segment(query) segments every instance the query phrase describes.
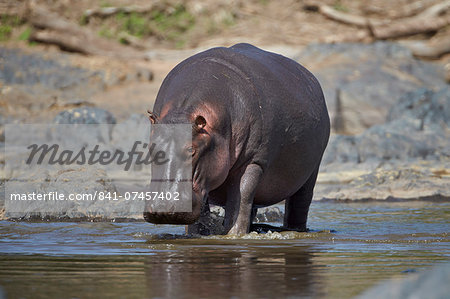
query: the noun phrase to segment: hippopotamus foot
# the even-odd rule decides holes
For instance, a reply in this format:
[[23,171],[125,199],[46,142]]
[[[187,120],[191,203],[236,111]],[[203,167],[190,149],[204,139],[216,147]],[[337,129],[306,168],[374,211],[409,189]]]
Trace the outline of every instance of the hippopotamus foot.
[[306,223],[310,205],[313,197],[313,192],[317,177],[318,169],[316,169],[303,186],[294,194],[290,197],[285,200],[285,211],[284,222],[283,227],[287,230],[303,231],[307,231]]
[[225,229],[229,235],[242,235],[248,233],[250,229],[251,219],[253,207],[253,201],[256,189],[259,183],[263,173],[262,168],[256,164],[250,164],[246,167],[242,176],[237,176],[229,186],[227,193],[227,200],[225,208]]

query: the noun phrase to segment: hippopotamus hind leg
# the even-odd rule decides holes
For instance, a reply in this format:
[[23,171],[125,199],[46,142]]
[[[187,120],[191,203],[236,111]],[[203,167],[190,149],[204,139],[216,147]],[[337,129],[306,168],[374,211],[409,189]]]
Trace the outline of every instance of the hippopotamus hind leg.
[[303,231],[307,231],[307,227],[306,227],[309,208],[313,197],[313,192],[317,177],[318,173],[318,167],[312,174],[303,186],[294,194],[290,197],[285,200],[285,205],[284,228],[290,230]]

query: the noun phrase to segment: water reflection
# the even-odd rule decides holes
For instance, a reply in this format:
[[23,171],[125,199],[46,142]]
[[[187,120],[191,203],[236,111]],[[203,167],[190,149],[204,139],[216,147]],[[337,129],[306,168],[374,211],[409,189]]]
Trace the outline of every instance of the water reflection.
[[311,296],[318,295],[319,285],[319,279],[315,279],[311,248],[307,246],[263,246],[239,248],[239,246],[223,246],[217,245],[212,247],[192,246],[183,250],[161,252],[157,255],[145,257],[145,268],[148,297],[152,298],[157,297],[173,298],[178,297],[228,297],[236,296],[245,298],[252,297],[264,297]]
[[[450,203],[430,203],[408,202],[404,203],[356,203],[352,204],[314,203],[311,210],[310,226],[314,231],[309,233],[284,233],[250,234],[243,238],[216,237],[189,239],[183,235],[184,227],[153,225],[143,223],[35,223],[0,221],[0,291],[8,298],[174,298],[223,297],[256,298],[316,297],[350,298],[361,293],[378,282],[393,277],[405,277],[411,269],[418,272],[432,265],[446,261],[450,258],[450,247],[448,214]],[[337,231],[330,234],[330,228]]]

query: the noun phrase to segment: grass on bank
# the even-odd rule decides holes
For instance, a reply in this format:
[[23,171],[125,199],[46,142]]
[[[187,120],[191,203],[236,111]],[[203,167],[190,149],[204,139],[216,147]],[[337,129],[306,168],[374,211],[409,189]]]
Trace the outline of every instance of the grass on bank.
[[[156,9],[148,13],[138,13],[134,12],[130,13],[121,12],[110,18],[110,22],[105,22],[98,32],[99,36],[111,39],[115,39],[122,43],[127,43],[122,37],[124,33],[142,39],[153,36],[160,40],[164,40],[172,42],[178,47],[182,47],[185,42],[185,34],[195,25],[196,21],[194,16],[186,10],[187,9],[181,4],[174,7],[170,7],[162,9]],[[79,24],[87,25],[86,19],[82,19]]]
[[0,42],[6,41],[10,39],[13,29],[22,25],[23,21],[19,16],[15,16],[3,14],[4,15],[0,15]]

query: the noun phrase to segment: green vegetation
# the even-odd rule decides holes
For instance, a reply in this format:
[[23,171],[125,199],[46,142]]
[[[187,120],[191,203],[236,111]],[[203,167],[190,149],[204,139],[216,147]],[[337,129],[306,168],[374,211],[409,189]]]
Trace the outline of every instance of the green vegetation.
[[209,18],[209,20],[207,20],[205,28],[206,28],[206,34],[211,35],[213,35],[219,33],[221,29],[226,27],[230,27],[236,24],[236,15],[232,12],[223,12],[221,15],[219,20],[214,20],[213,18]]
[[148,20],[144,17],[136,13],[124,14],[126,13],[120,13],[117,15],[117,19],[121,24],[122,28],[121,29],[131,35],[138,37],[142,37],[150,34],[150,28]]
[[340,0],[336,0],[333,6],[333,7],[335,10],[344,12],[348,12],[348,8],[342,4]]
[[84,26],[88,24],[88,17],[86,15],[82,15],[79,20],[79,25]]
[[104,8],[105,7],[109,7],[113,6],[112,4],[107,1],[101,1],[100,6],[100,7]]
[[120,37],[119,40],[120,43],[126,45],[130,44],[129,43],[129,42],[126,38],[122,37]]
[[0,23],[0,41],[5,41],[9,39],[11,35],[13,28],[22,25],[22,21],[19,16],[1,15],[0,18],[1,22]]
[[29,40],[32,31],[30,27],[28,27],[19,35],[18,39],[22,41],[26,41]]
[[[171,5],[170,4],[154,6],[151,11],[145,12],[126,12],[124,11],[101,17],[93,16],[92,19],[82,15],[78,20],[79,24],[83,26],[95,27],[99,36],[113,40],[123,44],[135,43],[137,39],[153,38],[171,45],[177,48],[182,48],[189,44],[195,43],[197,35],[212,35],[220,33],[223,30],[236,24],[238,16],[235,12],[225,9],[214,13],[206,11],[202,12],[195,16],[182,4]],[[100,7],[109,7],[112,5],[105,0],[100,2]],[[265,4],[269,0],[260,0]]]
[[23,41],[28,41],[28,45],[30,46],[34,46],[37,45],[37,42],[33,41],[30,41],[30,38],[32,31],[31,27],[26,27],[18,37],[18,40]]
[[[182,4],[171,5],[167,4],[154,6],[152,10],[145,12],[126,12],[124,11],[101,17],[94,16],[90,19],[85,17],[80,17],[78,21],[80,25],[87,25],[91,27],[95,27],[98,35],[118,42],[124,44],[135,43],[137,39],[153,38],[178,48],[183,48],[188,44],[195,43],[197,35],[212,35],[217,34],[223,30],[236,24],[238,16],[235,12],[225,10],[215,13],[204,11],[195,16]],[[111,6],[108,2],[104,1],[100,3],[101,7],[107,7]]]
[[233,26],[236,22],[236,18],[234,14],[230,12],[227,12],[222,21],[222,23],[226,26]]
[[166,11],[153,11],[151,18],[155,24],[158,30],[163,31],[177,31],[181,33],[185,32],[193,26],[195,22],[195,18],[187,11],[183,5],[179,5],[174,8],[174,10],[170,12]]
[[179,40],[177,40],[175,44],[175,48],[180,49],[182,49],[185,45],[186,41],[181,39]]
[[2,24],[1,26],[0,24],[0,41],[4,41],[8,40],[12,31],[12,27],[11,26]]
[[98,32],[99,36],[104,37],[110,39],[114,37],[114,33],[108,28],[104,27],[101,27],[103,28]]
[[[119,28],[115,33],[103,31],[99,33],[102,36],[111,37],[111,35],[118,36],[122,31],[133,36],[140,38],[151,36],[155,36],[159,38],[175,42],[176,47],[182,47],[186,41],[183,38],[183,34],[190,30],[195,25],[195,19],[193,15],[189,13],[183,5],[176,5],[178,6],[162,10],[154,10],[148,14],[134,13],[120,13],[116,15],[116,20],[119,24]],[[123,39],[118,38],[119,42],[125,43],[127,42]]]
[[219,29],[217,25],[213,20],[209,20],[207,28],[207,34],[212,35],[217,33],[218,31],[219,33]]

